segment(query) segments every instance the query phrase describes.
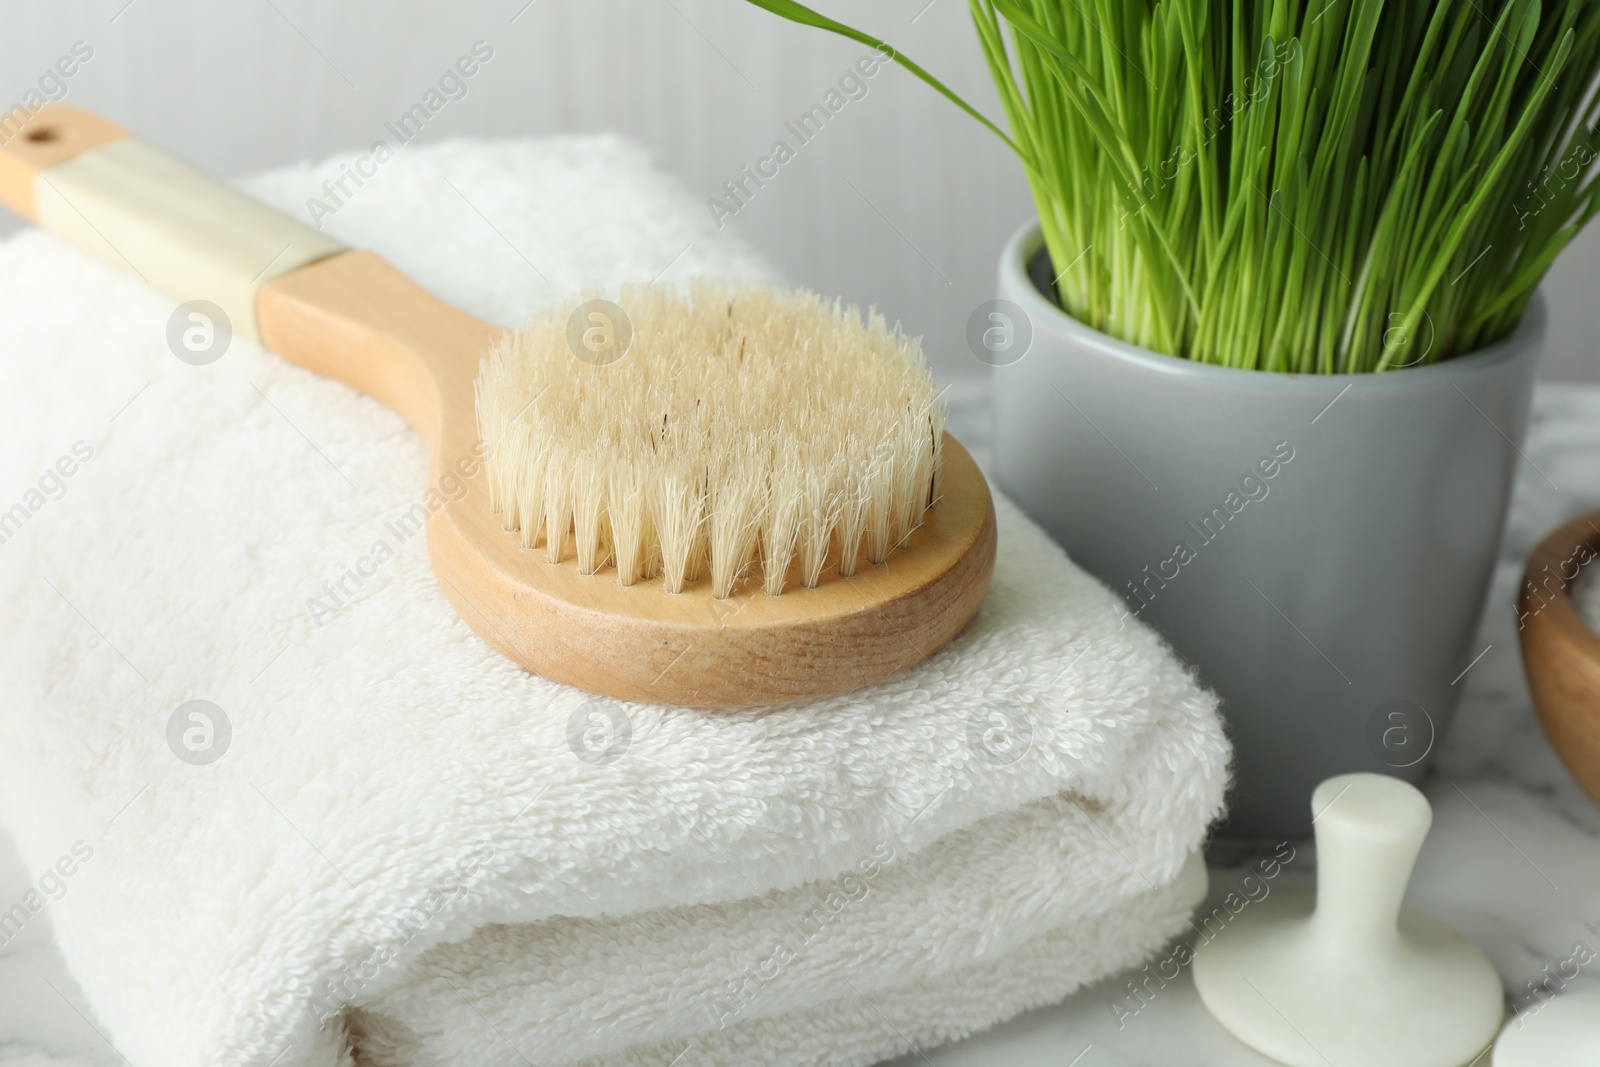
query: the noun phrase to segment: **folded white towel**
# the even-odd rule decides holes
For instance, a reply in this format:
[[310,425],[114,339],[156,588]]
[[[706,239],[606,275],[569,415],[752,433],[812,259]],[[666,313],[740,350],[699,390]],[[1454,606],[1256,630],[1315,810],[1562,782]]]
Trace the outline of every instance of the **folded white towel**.
[[[65,956],[117,1050],[141,1067],[247,1065],[672,1063],[787,1063],[861,1063],[981,1027],[1135,961],[1177,930],[1199,892],[1190,857],[1220,805],[1228,753],[1213,704],[1169,651],[1001,497],[995,585],[974,624],[928,663],[863,691],[803,706],[716,714],[604,701],[530,675],[488,650],[439,596],[420,535],[402,539],[393,524],[425,491],[423,449],[392,413],[239,340],[211,366],[180,363],[164,340],[175,301],[34,231],[0,246],[0,316],[10,341],[0,372],[0,648],[0,814],[31,869],[54,872],[21,906],[21,923],[47,908]],[[326,223],[349,244],[374,248],[427,287],[480,316],[509,324],[571,287],[701,275],[768,280],[772,272],[630,146],[609,137],[406,148]],[[255,193],[299,215],[338,159],[254,180]],[[363,576],[331,617],[307,606],[348,571]],[[227,719],[192,719],[191,700],[213,701]]]

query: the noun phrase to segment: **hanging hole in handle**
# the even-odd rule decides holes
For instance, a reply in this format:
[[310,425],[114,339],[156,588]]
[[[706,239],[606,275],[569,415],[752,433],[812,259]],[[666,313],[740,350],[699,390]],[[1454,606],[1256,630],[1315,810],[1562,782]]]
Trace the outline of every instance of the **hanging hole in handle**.
[[26,134],[26,140],[33,143],[51,143],[60,139],[59,131],[55,128],[50,126],[46,126],[31,131]]

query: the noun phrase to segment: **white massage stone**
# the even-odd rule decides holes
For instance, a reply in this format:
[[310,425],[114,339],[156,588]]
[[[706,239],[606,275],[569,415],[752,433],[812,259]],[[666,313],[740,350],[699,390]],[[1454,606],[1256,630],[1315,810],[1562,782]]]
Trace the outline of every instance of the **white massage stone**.
[[1272,895],[1243,910],[1218,936],[1198,950],[1193,974],[1203,1004],[1242,1042],[1291,1067],[1462,1067],[1481,1054],[1493,1039],[1503,1017],[1503,990],[1495,968],[1475,946],[1443,923],[1401,903],[1415,861],[1432,820],[1431,806],[1410,784],[1379,774],[1352,774],[1326,780],[1312,798],[1318,861],[1317,894],[1290,891]]
[[1507,1025],[1495,1046],[1492,1067],[1600,1067],[1600,991],[1560,996],[1546,1005]]

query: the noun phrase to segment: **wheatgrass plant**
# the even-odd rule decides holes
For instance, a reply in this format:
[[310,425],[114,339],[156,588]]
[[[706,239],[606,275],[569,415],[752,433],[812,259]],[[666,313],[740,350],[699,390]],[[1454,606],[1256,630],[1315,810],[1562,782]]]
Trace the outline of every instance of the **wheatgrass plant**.
[[1021,159],[1035,199],[1060,304],[1079,320],[1123,340],[1172,355],[1234,367],[1298,373],[1368,373],[1441,360],[1491,344],[1514,328],[1548,265],[1600,208],[1590,165],[1600,108],[1600,0],[968,0],[1010,128],[1009,137],[938,80],[885,43],[788,0],[748,0],[776,14],[878,47],[1005,139]]

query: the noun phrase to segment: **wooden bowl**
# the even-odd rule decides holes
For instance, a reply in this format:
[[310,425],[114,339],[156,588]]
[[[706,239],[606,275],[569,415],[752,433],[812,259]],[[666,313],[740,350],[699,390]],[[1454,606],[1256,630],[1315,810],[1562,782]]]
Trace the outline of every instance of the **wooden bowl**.
[[1600,638],[1579,615],[1569,592],[1580,567],[1600,556],[1600,510],[1569,522],[1548,535],[1530,555],[1518,604],[1521,649],[1534,704],[1548,739],[1569,771],[1590,796],[1600,804]]

